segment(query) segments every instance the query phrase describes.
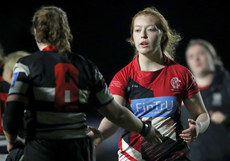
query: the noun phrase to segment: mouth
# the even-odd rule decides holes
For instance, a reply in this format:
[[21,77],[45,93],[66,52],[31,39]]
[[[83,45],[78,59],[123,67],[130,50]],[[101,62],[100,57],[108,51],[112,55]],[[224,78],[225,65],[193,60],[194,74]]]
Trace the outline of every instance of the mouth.
[[148,44],[148,43],[144,41],[140,43],[140,45],[147,46]]
[[144,47],[148,47],[149,43],[148,43],[145,41],[144,41],[140,43],[141,47],[146,48]]

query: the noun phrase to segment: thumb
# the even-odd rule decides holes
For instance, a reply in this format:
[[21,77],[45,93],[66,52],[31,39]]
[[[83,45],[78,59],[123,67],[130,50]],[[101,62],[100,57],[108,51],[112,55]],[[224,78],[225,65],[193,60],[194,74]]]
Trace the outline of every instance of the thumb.
[[94,133],[98,133],[98,129],[94,127],[90,126],[86,126],[88,127],[86,128]]
[[188,119],[189,126],[194,125],[196,125],[196,122],[192,119]]
[[211,117],[214,112],[210,110],[209,113],[209,114]]
[[151,117],[148,118],[148,119],[143,122],[150,122],[154,119]]

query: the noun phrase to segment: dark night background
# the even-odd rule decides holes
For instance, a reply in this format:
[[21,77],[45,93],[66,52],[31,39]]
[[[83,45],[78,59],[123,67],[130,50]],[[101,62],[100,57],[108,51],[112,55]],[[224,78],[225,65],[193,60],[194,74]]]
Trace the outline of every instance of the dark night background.
[[[74,37],[72,44],[72,51],[77,52],[90,59],[96,63],[108,83],[110,82],[115,73],[131,61],[134,51],[126,40],[130,35],[129,28],[131,20],[135,13],[149,6],[155,6],[163,15],[168,21],[171,27],[181,34],[183,38],[176,51],[176,61],[186,66],[184,55],[185,48],[189,40],[195,38],[200,38],[205,39],[212,43],[221,57],[226,68],[230,70],[230,64],[228,63],[229,31],[230,30],[229,19],[230,11],[228,1],[223,2],[219,0],[213,1],[194,1],[189,0],[185,1],[171,0],[137,0],[129,1],[109,0],[105,1],[99,0],[85,0],[73,2],[63,1],[31,1],[27,3],[20,1],[20,4],[16,4],[12,1],[6,4],[0,6],[0,42],[4,48],[5,54],[19,50],[24,50],[30,52],[35,52],[37,48],[33,37],[30,33],[31,21],[33,14],[41,5],[54,5],[60,7],[66,12],[69,19],[69,23]],[[117,153],[113,150],[114,156]]]

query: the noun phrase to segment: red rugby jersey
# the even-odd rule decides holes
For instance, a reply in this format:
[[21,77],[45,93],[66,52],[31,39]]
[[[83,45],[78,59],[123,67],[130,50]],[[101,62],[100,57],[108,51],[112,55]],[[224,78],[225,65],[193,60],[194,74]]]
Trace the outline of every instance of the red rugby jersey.
[[137,161],[146,160],[150,161],[154,160],[175,159],[179,158],[189,151],[188,150],[187,146],[179,136],[183,128],[180,123],[180,109],[182,100],[193,97],[199,91],[193,76],[189,70],[183,66],[175,62],[164,55],[165,68],[155,71],[141,71],[138,61],[138,56],[130,63],[116,74],[110,84],[110,90],[113,95],[119,95],[125,98],[133,113],[138,117],[143,119],[148,119],[149,117],[153,117],[152,124],[163,136],[163,143],[159,145],[151,145],[142,139],[140,135],[132,132],[132,133],[126,131],[121,137],[119,144],[119,160],[123,160],[128,159],[132,161]]

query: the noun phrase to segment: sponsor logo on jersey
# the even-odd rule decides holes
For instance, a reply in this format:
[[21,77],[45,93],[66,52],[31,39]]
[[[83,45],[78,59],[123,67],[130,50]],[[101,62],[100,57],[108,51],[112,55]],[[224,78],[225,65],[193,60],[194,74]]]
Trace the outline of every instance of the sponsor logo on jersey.
[[135,99],[131,100],[131,107],[134,113],[137,117],[168,117],[172,116],[175,112],[177,108],[177,100],[175,96],[166,96],[162,97],[155,97],[151,98]]

